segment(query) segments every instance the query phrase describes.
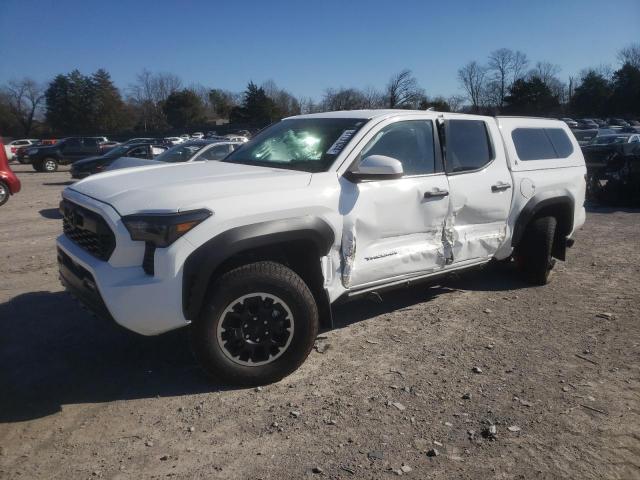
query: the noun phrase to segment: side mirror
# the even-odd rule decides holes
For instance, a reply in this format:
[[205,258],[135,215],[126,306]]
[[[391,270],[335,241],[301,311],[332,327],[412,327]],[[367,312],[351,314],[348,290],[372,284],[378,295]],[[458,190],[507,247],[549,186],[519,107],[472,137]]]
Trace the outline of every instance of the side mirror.
[[371,155],[364,158],[360,163],[349,170],[345,176],[349,181],[358,182],[368,180],[374,180],[397,179],[402,177],[404,172],[401,162],[394,158],[382,155]]

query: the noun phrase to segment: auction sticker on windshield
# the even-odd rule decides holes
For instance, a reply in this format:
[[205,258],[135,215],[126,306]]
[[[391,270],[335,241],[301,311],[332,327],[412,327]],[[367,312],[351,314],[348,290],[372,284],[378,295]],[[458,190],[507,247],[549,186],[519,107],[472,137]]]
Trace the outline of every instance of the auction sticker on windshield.
[[344,147],[348,142],[356,131],[354,128],[349,130],[345,130],[340,136],[327,151],[326,154],[332,155],[336,155],[340,153]]

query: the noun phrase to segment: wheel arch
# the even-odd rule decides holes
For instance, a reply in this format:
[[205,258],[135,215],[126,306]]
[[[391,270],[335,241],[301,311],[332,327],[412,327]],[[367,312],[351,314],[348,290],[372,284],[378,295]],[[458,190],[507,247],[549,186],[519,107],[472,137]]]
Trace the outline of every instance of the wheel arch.
[[575,202],[574,198],[568,191],[562,190],[556,191],[546,191],[535,195],[529,200],[520,213],[515,224],[512,239],[512,247],[517,248],[521,243],[527,227],[532,220],[544,216],[551,216],[556,218],[557,225],[557,229],[553,247],[554,257],[564,260],[566,251],[567,237],[573,229],[574,220]]
[[197,318],[202,308],[206,294],[213,280],[229,270],[246,263],[265,260],[273,260],[285,264],[303,278],[312,292],[317,304],[322,326],[328,328],[332,326],[330,302],[326,291],[319,258],[328,254],[335,240],[334,230],[323,220],[313,216],[304,217],[276,220],[241,226],[223,232],[204,243],[191,253],[184,263],[183,276],[182,307],[185,318],[192,321]]

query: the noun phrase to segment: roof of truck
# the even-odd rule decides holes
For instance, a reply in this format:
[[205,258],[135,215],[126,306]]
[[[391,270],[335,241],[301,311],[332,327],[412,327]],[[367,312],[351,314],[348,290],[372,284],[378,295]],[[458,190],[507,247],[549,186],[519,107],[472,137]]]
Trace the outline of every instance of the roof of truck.
[[307,114],[295,116],[295,118],[333,118],[368,119],[396,114],[417,113],[424,113],[424,110],[413,110],[391,109],[368,109],[364,110],[353,110],[333,111]]

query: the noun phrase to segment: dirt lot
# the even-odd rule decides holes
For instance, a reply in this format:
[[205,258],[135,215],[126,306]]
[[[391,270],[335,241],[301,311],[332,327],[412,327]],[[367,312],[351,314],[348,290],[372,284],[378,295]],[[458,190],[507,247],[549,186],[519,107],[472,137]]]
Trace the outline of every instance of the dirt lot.
[[[0,478],[187,478],[191,479],[386,478],[401,474],[413,478],[640,478],[640,211],[591,211],[566,264],[558,263],[550,286],[530,289],[507,267],[494,267],[454,277],[437,286],[422,286],[383,295],[383,303],[363,299],[337,308],[337,328],[318,341],[322,353],[314,351],[302,368],[284,381],[264,388],[229,390],[208,383],[192,359],[184,330],[153,338],[140,337],[92,317],[61,289],[57,276],[54,240],[62,228],[57,209],[61,189],[69,183],[68,171],[45,175],[17,165],[24,190],[0,209],[1,280],[0,284]],[[495,438],[488,430],[495,424]]]

